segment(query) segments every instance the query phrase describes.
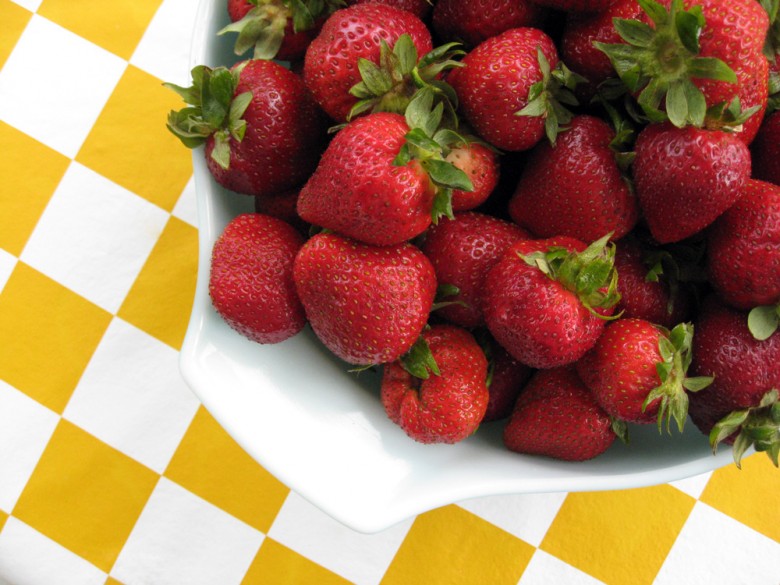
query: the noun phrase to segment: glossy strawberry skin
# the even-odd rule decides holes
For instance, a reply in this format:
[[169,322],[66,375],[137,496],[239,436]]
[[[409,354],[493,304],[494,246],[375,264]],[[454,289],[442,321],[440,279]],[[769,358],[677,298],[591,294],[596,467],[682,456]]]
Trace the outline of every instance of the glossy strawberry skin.
[[660,331],[649,321],[638,319],[625,319],[621,318],[607,325],[593,348],[576,363],[577,372],[581,379],[592,392],[599,405],[611,416],[627,422],[643,424],[656,422],[660,401],[656,400],[643,411],[642,406],[649,392],[660,385],[661,381],[655,365],[663,361],[659,348]]
[[676,242],[696,234],[709,225],[736,201],[751,172],[750,154],[746,145],[737,136],[725,132],[695,128],[690,126],[680,129],[667,124],[651,124],[640,132],[635,146],[636,156],[633,166],[633,176],[638,198],[653,237],[660,243]]
[[298,214],[307,222],[330,229],[357,240],[374,245],[393,245],[417,236],[430,225],[434,191],[432,183],[416,161],[404,166],[394,166],[393,161],[404,143],[409,128],[401,115],[389,113],[375,113],[355,120],[338,132],[325,151],[317,168],[301,191],[298,202]]
[[470,436],[476,431],[484,416],[488,401],[488,390],[486,385],[487,361],[483,352],[470,333],[463,329],[449,325],[435,325],[422,333],[439,368],[440,375],[433,374],[426,380],[416,379],[398,362],[387,364],[384,369],[381,390],[381,401],[390,419],[397,424],[413,439],[422,443],[456,443]]
[[662,273],[657,281],[647,280],[648,268],[643,261],[643,251],[637,243],[629,239],[624,239],[617,243],[615,258],[615,267],[618,273],[618,288],[621,298],[616,307],[616,312],[627,318],[643,319],[652,323],[670,328],[686,319],[691,312],[691,289],[686,285],[681,285],[673,294]]
[[594,345],[606,322],[592,314],[574,294],[557,281],[551,279],[535,266],[528,265],[520,256],[548,249],[552,246],[560,246],[572,251],[583,251],[586,245],[572,238],[562,237],[543,240],[517,241],[492,268],[485,279],[482,308],[486,323],[492,335],[518,361],[535,368],[551,368],[573,363]]
[[765,118],[757,135],[751,146],[754,178],[766,181],[780,186],[780,111],[774,111]]
[[470,210],[477,207],[486,201],[498,184],[500,171],[499,156],[496,152],[479,143],[474,142],[466,146],[453,148],[445,159],[459,169],[465,172],[471,181],[473,186],[472,191],[466,191],[455,189],[452,194],[452,208],[454,212]]
[[206,140],[205,153],[208,167],[217,182],[229,190],[250,195],[273,195],[301,185],[313,171],[326,144],[327,136],[327,120],[299,77],[275,62],[262,60],[250,60],[241,72],[234,96],[250,91],[253,97],[243,117],[246,122],[246,131],[241,143],[231,139],[230,146],[231,152],[229,169],[222,168],[211,156],[214,146],[213,135]]
[[427,321],[436,291],[436,282],[433,268],[423,253],[410,244],[382,247],[366,245],[333,233],[321,233],[310,238],[301,249],[295,260],[293,274],[297,291],[315,334],[330,351],[348,363],[362,365],[386,363],[396,360],[414,344]]
[[279,219],[259,214],[240,214],[229,223],[215,242],[212,252],[209,282],[209,293],[213,305],[222,318],[234,329],[249,339],[263,344],[278,343],[298,333],[305,326],[305,315],[293,282],[293,261],[303,242],[302,236],[293,228]]
[[448,42],[462,42],[466,48],[473,48],[489,38],[496,36],[512,28],[525,27],[534,27],[540,25],[544,15],[544,9],[529,0],[514,0],[482,1],[476,2],[469,0],[438,0],[434,6],[432,24],[433,28],[441,39]]
[[361,57],[378,64],[381,38],[392,46],[404,32],[411,36],[420,57],[432,50],[431,36],[423,22],[411,12],[383,4],[367,3],[352,6],[334,12],[325,22],[318,37],[310,44],[305,56],[303,75],[306,84],[324,111],[336,122],[344,123],[350,110],[358,100],[349,93],[350,89],[361,80],[357,64]]
[[638,220],[639,209],[636,199],[622,175],[610,144],[615,134],[606,122],[592,116],[582,115],[574,118],[566,131],[559,136],[554,147],[544,140],[535,146],[509,205],[509,213],[514,221],[531,232],[539,239],[563,235],[586,241],[594,241],[612,231],[612,240],[618,240],[631,230]]
[[389,5],[410,12],[421,19],[425,18],[431,10],[432,6],[427,0],[346,0],[346,4],[349,6],[370,2],[372,3]]
[[566,12],[596,12],[608,9],[617,0],[533,0],[538,4]]
[[508,449],[520,453],[545,456],[567,461],[584,461],[598,456],[610,447],[616,436],[612,430],[610,417],[596,402],[591,393],[578,377],[572,366],[537,371],[521,393],[503,433],[503,441]]
[[696,376],[715,376],[712,384],[706,388],[690,395],[689,413],[694,424],[705,434],[709,434],[714,424],[733,411],[757,406],[762,398],[769,390],[780,387],[780,330],[764,341],[757,341],[747,328],[747,313],[730,308],[711,296],[705,302],[695,324],[692,370]]
[[422,249],[433,265],[439,284],[455,285],[460,291],[457,296],[447,297],[444,301],[460,301],[467,305],[454,304],[438,309],[437,314],[454,323],[470,329],[485,324],[482,312],[482,292],[486,275],[509,247],[516,241],[529,238],[529,234],[520,228],[508,222],[476,212],[457,213],[453,220],[443,219],[428,231]]
[[756,306],[776,304],[780,299],[780,187],[766,182],[751,179],[746,183],[739,200],[716,221],[708,232],[707,267],[710,282],[723,300],[735,308],[747,310]]
[[519,27],[490,38],[476,47],[463,58],[464,67],[455,70],[447,77],[459,97],[463,116],[480,136],[497,148],[509,151],[520,151],[530,149],[544,136],[544,119],[540,117],[516,116],[517,112],[527,105],[529,90],[533,84],[542,80],[542,74],[538,61],[537,46],[541,49],[552,69],[558,64],[557,50],[552,40],[541,30],[529,27]]

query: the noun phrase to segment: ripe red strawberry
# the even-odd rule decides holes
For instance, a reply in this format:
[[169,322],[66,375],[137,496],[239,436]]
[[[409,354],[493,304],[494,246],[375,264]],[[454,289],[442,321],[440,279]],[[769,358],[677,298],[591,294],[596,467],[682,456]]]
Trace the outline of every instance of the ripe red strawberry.
[[687,418],[688,404],[688,391],[699,391],[711,382],[710,378],[689,378],[686,374],[691,361],[691,346],[694,328],[689,324],[680,324],[670,331],[660,328],[644,319],[620,319],[608,324],[593,348],[576,363],[577,373],[603,409],[612,416],[623,421],[642,424],[656,422],[660,430],[664,424],[668,431],[672,418],[676,423],[681,433]]
[[742,108],[757,110],[744,124],[738,135],[749,145],[755,135],[767,104],[768,62],[762,51],[769,24],[767,14],[755,0],[732,0],[726,3],[719,0],[663,0],[659,2],[648,0],[642,4],[647,13],[641,20],[617,20],[614,25],[627,44],[597,44],[610,58],[617,72],[632,93],[639,94],[639,103],[652,121],[660,121],[667,116],[675,126],[681,127],[687,124],[702,126],[708,108],[722,103],[731,104],[737,97]]
[[635,147],[636,156],[632,169],[637,195],[649,228],[654,238],[660,243],[676,242],[694,235],[709,225],[738,199],[742,189],[751,172],[750,153],[745,144],[733,133],[692,127],[678,128],[667,123],[649,125],[639,133]]
[[304,309],[298,298],[293,280],[293,261],[303,242],[301,235],[293,228],[279,219],[259,214],[241,214],[230,221],[215,242],[212,252],[209,285],[209,293],[214,307],[221,317],[234,329],[251,340],[264,344],[281,342],[299,332],[305,325]]
[[605,324],[603,317],[610,314],[619,297],[616,291],[616,274],[613,268],[614,246],[607,247],[607,236],[587,247],[581,241],[564,237],[541,240],[529,240],[516,242],[489,272],[485,280],[482,309],[488,328],[497,341],[516,359],[534,368],[550,368],[574,362],[592,347],[602,332]]
[[643,250],[637,242],[630,238],[625,238],[616,244],[615,267],[618,274],[618,291],[621,296],[615,310],[625,318],[633,318],[642,319],[658,325],[670,328],[688,318],[692,303],[690,287],[679,281],[679,268],[676,264],[669,266],[675,260],[669,255],[659,251]]
[[699,376],[714,376],[714,382],[707,388],[690,396],[689,411],[693,422],[704,433],[709,435],[713,450],[721,440],[734,445],[734,453],[737,464],[747,448],[753,446],[759,451],[766,451],[777,466],[780,449],[780,408],[777,401],[777,391],[780,387],[780,331],[761,341],[754,338],[748,329],[746,313],[729,308],[711,297],[706,300],[695,325],[696,333],[694,338],[692,371]]
[[751,146],[753,173],[754,178],[780,185],[780,110],[776,110],[766,116],[756,137]]
[[[306,221],[335,231],[360,241],[376,245],[397,244],[420,234],[449,207],[450,188],[471,188],[466,175],[443,160],[444,148],[428,138],[437,122],[426,130],[410,128],[416,108],[411,105],[407,110],[407,118],[397,114],[381,112],[357,118],[339,131],[326,150],[315,172],[301,191],[298,203],[298,214]],[[419,159],[415,158],[415,145],[407,145],[407,135],[413,139],[422,133],[426,145],[432,144],[440,152],[424,151]]]
[[359,100],[349,92],[361,80],[358,62],[362,57],[378,65],[380,53],[380,41],[384,40],[390,46],[394,45],[400,36],[405,33],[410,35],[418,55],[424,55],[433,49],[430,33],[421,20],[410,12],[384,4],[367,3],[355,5],[335,12],[326,20],[318,37],[310,44],[305,56],[303,76],[306,84],[324,111],[337,122],[345,122],[351,109]]
[[483,350],[488,358],[488,383],[489,399],[483,422],[489,422],[507,418],[511,413],[518,397],[534,370],[515,359],[503,348],[484,330],[480,330],[477,334],[485,334],[479,338]]
[[165,85],[181,95],[192,106],[169,114],[168,127],[187,147],[193,148],[205,144],[206,163],[216,181],[227,189],[249,195],[272,195],[300,186],[313,171],[326,144],[327,120],[298,76],[273,61],[251,60],[236,65],[229,70],[223,67],[212,69],[201,65],[193,69],[193,87],[184,88],[169,84]]
[[534,0],[537,4],[565,12],[596,12],[606,10],[617,0]]
[[612,233],[612,240],[618,240],[630,231],[638,220],[639,210],[638,204],[619,166],[617,150],[611,146],[616,134],[606,122],[592,116],[580,115],[572,120],[567,131],[562,133],[554,145],[542,141],[534,148],[509,205],[509,213],[513,220],[539,238],[547,238],[562,235],[569,236],[585,241],[593,241],[608,233]]
[[426,17],[432,8],[432,3],[427,0],[346,0],[346,4],[350,6],[369,2],[379,4],[384,4],[402,9],[412,13],[413,14],[422,19]]
[[498,184],[500,171],[499,156],[495,151],[478,142],[471,142],[467,144],[453,147],[445,159],[464,172],[470,178],[473,188],[470,192],[458,189],[452,192],[452,208],[454,212],[470,210],[475,208],[485,202]]
[[546,133],[552,142],[560,125],[569,121],[568,112],[556,101],[555,94],[574,84],[574,78],[568,70],[560,68],[552,74],[559,62],[557,51],[551,38],[539,29],[526,27],[512,29],[488,39],[476,47],[462,59],[463,67],[450,72],[447,79],[457,93],[464,118],[478,135],[497,148],[510,151],[520,151],[532,148]]
[[460,41],[468,48],[473,48],[489,38],[496,36],[512,28],[525,27],[535,27],[541,24],[545,11],[536,4],[528,0],[500,0],[489,2],[473,2],[469,0],[438,0],[434,6],[432,24],[434,30],[440,38],[446,41]]
[[426,324],[436,291],[436,281],[432,266],[423,253],[410,244],[381,247],[366,245],[332,233],[320,233],[307,241],[296,257],[293,272],[296,287],[308,319],[316,335],[331,352],[349,363],[363,365],[393,362],[412,347]]
[[310,225],[300,219],[297,213],[297,202],[300,189],[295,189],[271,196],[258,196],[254,198],[254,204],[255,212],[276,217],[290,224],[303,234],[308,235]]
[[748,180],[738,201],[716,221],[708,232],[707,267],[711,283],[722,299],[735,308],[748,310],[760,305],[774,305],[780,302],[780,186],[756,180]]
[[322,1],[293,2],[282,0],[227,0],[227,10],[232,23],[220,30],[218,34],[237,33],[234,50],[237,55],[243,55],[249,49],[253,49],[253,59],[276,59],[290,61],[302,59],[309,44],[316,36],[327,14],[335,10],[338,3],[330,0]]
[[618,0],[603,10],[594,12],[569,13],[567,17],[560,44],[561,58],[576,72],[586,78],[588,82],[578,85],[576,89],[578,94],[590,97],[594,95],[599,84],[617,75],[608,57],[592,43],[597,42],[611,44],[620,43],[621,39],[613,24],[613,18],[634,19],[643,13],[637,0]]
[[568,461],[582,461],[594,458],[607,450],[612,444],[618,433],[623,433],[623,425],[613,423],[609,416],[596,402],[591,393],[578,377],[572,366],[537,371],[521,393],[503,433],[503,442],[508,449],[520,453],[545,456]]
[[426,343],[435,362],[432,373],[425,372],[423,380],[409,372],[402,360],[387,364],[384,369],[381,387],[381,401],[390,419],[397,424],[414,440],[423,443],[456,443],[472,435],[477,429],[484,416],[488,401],[487,376],[487,361],[480,347],[470,333],[463,329],[448,325],[435,325],[422,333],[421,339]]
[[484,324],[481,306],[485,276],[513,243],[521,239],[528,239],[529,235],[522,229],[508,222],[476,212],[464,212],[455,215],[453,220],[444,219],[428,231],[422,249],[433,265],[439,284],[457,287],[458,293],[454,296],[442,299],[456,303],[440,308],[437,314],[454,323],[471,329]]

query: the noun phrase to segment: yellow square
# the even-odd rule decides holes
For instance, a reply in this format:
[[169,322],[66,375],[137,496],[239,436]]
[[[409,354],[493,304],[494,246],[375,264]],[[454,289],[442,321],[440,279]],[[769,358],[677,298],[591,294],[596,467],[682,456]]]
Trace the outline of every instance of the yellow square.
[[733,465],[728,465],[714,472],[701,496],[700,500],[780,543],[780,506],[777,502],[777,497],[780,492],[780,473],[764,453],[757,453],[742,460],[742,470]]
[[2,22],[3,33],[0,37],[0,68],[2,68],[17,42],[32,15],[29,11],[8,0],[0,0],[0,22]]
[[78,555],[86,559],[105,572],[110,570],[154,488],[159,476],[131,458],[112,448],[66,420],[62,418],[13,511],[13,515]]
[[197,230],[189,224],[172,216],[168,222],[118,312],[119,316],[176,349],[180,350],[189,320],[196,286],[198,251]]
[[572,493],[568,495],[541,544],[540,549],[609,584],[639,585],[652,583],[695,504],[695,499],[670,486],[662,485],[653,487],[618,491],[587,493]]
[[535,551],[534,547],[458,506],[451,505],[422,514],[417,517],[382,580],[382,585],[407,585],[411,583],[439,583],[451,585],[482,583],[493,585],[516,585]]
[[257,529],[267,533],[289,492],[288,488],[277,480],[255,461],[233,440],[204,407],[200,407],[164,474],[168,478]]
[[127,60],[131,57],[162,0],[115,0],[109,5],[100,0],[44,0],[38,10],[39,14],[57,23],[82,37]]
[[8,517],[6,513],[1,510],[0,511],[0,532],[1,532]]
[[109,576],[105,582],[104,585],[124,585],[124,584],[114,578]]
[[0,378],[49,408],[59,413],[63,411],[82,373],[111,320],[109,313],[23,263],[19,261],[0,295],[0,336],[5,342],[0,344]]
[[243,580],[240,585],[265,585],[269,584],[282,585],[308,584],[325,585],[349,585],[350,581],[341,577],[270,538],[266,537]]
[[[14,255],[19,256],[47,204],[64,174],[70,161],[65,157],[5,123],[0,122],[0,142],[3,146],[3,155],[0,159],[0,223],[0,247]],[[0,0],[0,22],[2,22],[3,5]]]
[[131,191],[171,212],[192,173],[192,155],[165,126],[169,110],[183,107],[181,100],[175,93],[163,87],[159,79],[131,65],[127,69],[118,83],[78,154],[76,160]]

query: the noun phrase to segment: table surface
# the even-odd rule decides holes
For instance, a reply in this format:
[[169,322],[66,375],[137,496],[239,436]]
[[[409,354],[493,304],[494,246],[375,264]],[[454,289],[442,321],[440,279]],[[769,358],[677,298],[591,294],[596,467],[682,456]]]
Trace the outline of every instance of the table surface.
[[748,457],[741,471],[732,466],[672,484],[623,491],[490,497],[444,506],[373,535],[359,534],[337,523],[279,482],[246,455],[205,410],[180,378],[177,361],[192,302],[196,275],[197,229],[190,154],[163,127],[167,111],[181,106],[178,97],[160,85],[162,80],[185,84],[197,0],[0,0],[0,447],[0,585],[163,584],[473,584],[721,584],[778,585],[780,581],[780,474],[763,454]]

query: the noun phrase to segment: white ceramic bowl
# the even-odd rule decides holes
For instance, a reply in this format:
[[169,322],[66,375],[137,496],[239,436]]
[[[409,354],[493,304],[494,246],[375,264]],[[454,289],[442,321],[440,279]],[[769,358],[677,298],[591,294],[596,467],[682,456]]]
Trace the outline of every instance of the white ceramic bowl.
[[[253,209],[250,198],[225,191],[214,183],[204,163],[202,148],[193,153],[198,210],[200,258],[194,309],[179,360],[183,376],[204,405],[229,434],[253,457],[280,481],[343,524],[362,532],[376,532],[420,512],[468,498],[497,494],[611,490],[664,483],[706,472],[731,462],[731,454],[725,447],[714,457],[704,436],[689,422],[685,433],[659,436],[655,425],[631,427],[632,442],[628,447],[617,441],[605,454],[586,463],[569,463],[508,452],[501,443],[502,422],[485,424],[474,436],[456,445],[423,445],[414,442],[388,420],[378,398],[379,376],[370,372],[349,374],[347,365],[330,355],[318,342],[309,328],[282,344],[265,346],[253,343],[231,330],[212,309],[208,295],[209,259],[213,243],[232,216]],[[235,61],[230,48],[232,39],[214,34],[228,22],[223,0],[201,0],[192,50],[192,64],[227,65]]]

